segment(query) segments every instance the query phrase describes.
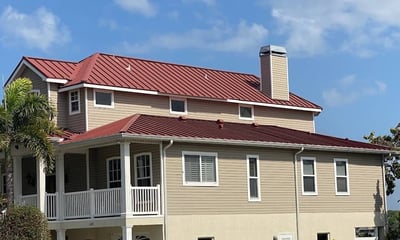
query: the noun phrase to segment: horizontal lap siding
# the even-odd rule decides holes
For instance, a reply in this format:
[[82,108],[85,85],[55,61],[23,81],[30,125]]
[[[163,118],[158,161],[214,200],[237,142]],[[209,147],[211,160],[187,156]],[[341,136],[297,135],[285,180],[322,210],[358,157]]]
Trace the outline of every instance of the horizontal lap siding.
[[34,90],[39,90],[41,94],[48,95],[48,91],[47,82],[43,81],[38,75],[28,68],[25,68],[21,75],[22,77],[26,77],[30,79],[32,81],[32,85]]
[[[300,211],[305,213],[316,212],[370,212],[383,210],[383,192],[382,172],[380,156],[372,156],[356,154],[328,154],[324,153],[316,155],[311,153],[309,154],[302,154],[302,156],[309,156],[316,157],[318,196],[302,196],[301,160],[299,163],[299,171]],[[334,163],[334,158],[344,158],[348,159],[350,191],[350,195],[346,196],[336,196],[335,186]]]
[[275,56],[271,56],[272,60],[272,84],[273,98],[276,99],[288,99],[288,79],[287,70],[288,72],[287,65],[287,58],[285,57]]
[[159,144],[141,144],[133,143],[131,146],[131,168],[132,182],[134,185],[134,175],[136,174],[134,168],[133,156],[136,154],[143,153],[149,153],[150,151],[152,158],[152,171],[153,185],[156,186],[157,184],[161,184],[160,173],[161,175],[160,168],[160,151]]
[[79,89],[80,105],[80,113],[71,115],[69,113],[69,103],[70,105],[69,98],[69,94],[67,91],[67,99],[67,110],[66,108],[68,115],[68,128],[74,131],[79,132],[84,132],[86,127],[85,128],[86,123],[85,122],[85,90],[83,89]]
[[[285,152],[281,154],[273,150],[259,149],[242,149],[238,147],[209,147],[175,144],[167,153],[167,180],[168,210],[170,215],[191,214],[214,214],[259,213],[287,213],[294,212],[294,184],[292,156],[291,152]],[[219,186],[215,187],[203,187],[183,186],[182,155],[182,150],[187,151],[217,152],[218,156],[219,180]],[[248,202],[247,171],[246,154],[258,154],[260,158],[261,194],[262,202]]]
[[52,105],[56,110],[56,114],[55,121],[57,125],[61,128],[66,128],[67,126],[67,122],[68,106],[68,102],[65,96],[67,94],[65,93],[58,93],[58,89],[59,85],[55,83],[50,83],[50,93],[49,100]]

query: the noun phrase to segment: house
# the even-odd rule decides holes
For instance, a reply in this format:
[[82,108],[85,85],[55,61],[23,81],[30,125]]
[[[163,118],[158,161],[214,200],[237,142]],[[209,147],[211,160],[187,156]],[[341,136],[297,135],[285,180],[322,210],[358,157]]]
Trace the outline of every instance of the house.
[[321,107],[289,91],[287,51],[282,46],[264,46],[259,51],[261,76],[167,63],[99,53],[94,54],[78,62],[72,62],[31,57],[22,57],[5,86],[18,77],[28,77],[32,80],[35,92],[47,95],[58,111],[56,123],[66,131],[57,140],[56,171],[52,174],[44,174],[41,160],[36,160],[20,145],[14,161],[15,201],[19,204],[36,205],[45,213],[54,239],[61,240],[127,240],[168,239],[203,240],[268,239],[291,240],[376,239],[383,236],[386,207],[383,159],[390,152],[385,147],[315,133],[315,117],[323,111]]

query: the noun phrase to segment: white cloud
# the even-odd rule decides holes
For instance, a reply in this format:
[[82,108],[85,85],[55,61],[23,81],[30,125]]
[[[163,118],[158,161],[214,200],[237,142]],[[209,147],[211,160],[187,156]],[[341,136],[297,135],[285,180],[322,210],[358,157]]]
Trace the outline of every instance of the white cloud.
[[150,0],[115,0],[115,1],[119,6],[128,11],[135,12],[142,14],[146,16],[151,17],[156,15],[157,11],[155,7],[151,2],[150,4]]
[[240,52],[240,53],[249,51],[253,52],[264,43],[268,34],[268,30],[264,26],[255,23],[249,24],[242,20],[236,27],[227,26],[222,24],[213,26],[214,27],[203,29],[193,29],[187,32],[178,34],[176,33],[169,33],[161,35],[156,35],[144,43],[141,44],[137,43],[130,44],[126,42],[123,45],[126,51],[133,53],[142,52],[156,48],[171,49],[183,49],[187,48],[196,49],[204,49],[223,52]]
[[338,86],[322,92],[322,96],[325,102],[329,106],[334,107],[342,105],[350,104],[360,99],[365,97],[374,96],[382,94],[386,92],[387,86],[384,82],[378,81],[366,83],[362,83],[357,79],[355,75],[348,75],[340,80],[338,83]]
[[25,45],[32,48],[37,48],[45,51],[55,45],[60,45],[69,41],[70,37],[68,29],[60,24],[59,18],[45,8],[40,8],[31,14],[20,13],[9,5],[0,15],[0,31],[4,34],[7,41],[17,41],[22,40]]
[[377,0],[371,0],[367,1],[359,0],[339,0],[331,1],[309,0],[296,1],[288,0],[265,0],[269,2],[272,8],[272,15],[276,21],[278,32],[288,37],[286,45],[289,51],[299,54],[308,55],[312,55],[319,54],[328,50],[333,51],[339,50],[363,57],[368,57],[383,49],[393,48],[400,39],[400,21],[398,21],[400,13],[400,1],[396,0],[388,0],[384,2]]

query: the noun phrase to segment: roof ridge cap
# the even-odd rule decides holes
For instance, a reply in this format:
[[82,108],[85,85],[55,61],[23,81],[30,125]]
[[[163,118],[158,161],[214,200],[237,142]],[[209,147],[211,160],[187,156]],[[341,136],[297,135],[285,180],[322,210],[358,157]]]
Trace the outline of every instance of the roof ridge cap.
[[[76,64],[76,68],[74,72],[71,77],[72,81],[73,80],[83,81],[88,79],[93,68],[96,63],[98,58],[100,54],[99,53],[95,53],[83,59]],[[81,73],[82,66],[86,63],[87,63],[87,66],[85,66],[84,71],[85,72]],[[82,76],[81,79],[75,79],[76,75],[77,76],[80,75]]]
[[120,133],[122,133],[127,132],[127,131],[130,127],[141,115],[142,114],[133,114],[135,115],[131,115],[131,116],[127,118],[130,118],[128,122],[120,129]]

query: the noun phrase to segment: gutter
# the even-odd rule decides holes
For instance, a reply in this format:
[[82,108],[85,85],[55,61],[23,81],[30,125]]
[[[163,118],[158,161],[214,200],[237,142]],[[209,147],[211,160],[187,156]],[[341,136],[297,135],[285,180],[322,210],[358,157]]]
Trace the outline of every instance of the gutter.
[[[163,239],[166,240],[168,235],[167,232],[167,224],[168,220],[167,215],[167,192],[166,194],[167,186],[166,167],[166,161],[167,159],[166,154],[166,150],[170,148],[173,144],[175,142],[171,139],[170,138],[169,144],[163,148],[162,149],[162,177],[161,175],[162,183],[162,192],[163,212],[164,217],[163,232]],[[162,143],[159,145],[162,146]]]
[[299,226],[299,219],[300,211],[299,200],[298,185],[298,181],[297,174],[298,170],[297,163],[297,156],[303,152],[304,151],[304,147],[300,147],[302,148],[294,154],[294,171],[295,189],[295,197],[296,219],[296,239],[299,240],[300,240],[299,235],[300,231]]

